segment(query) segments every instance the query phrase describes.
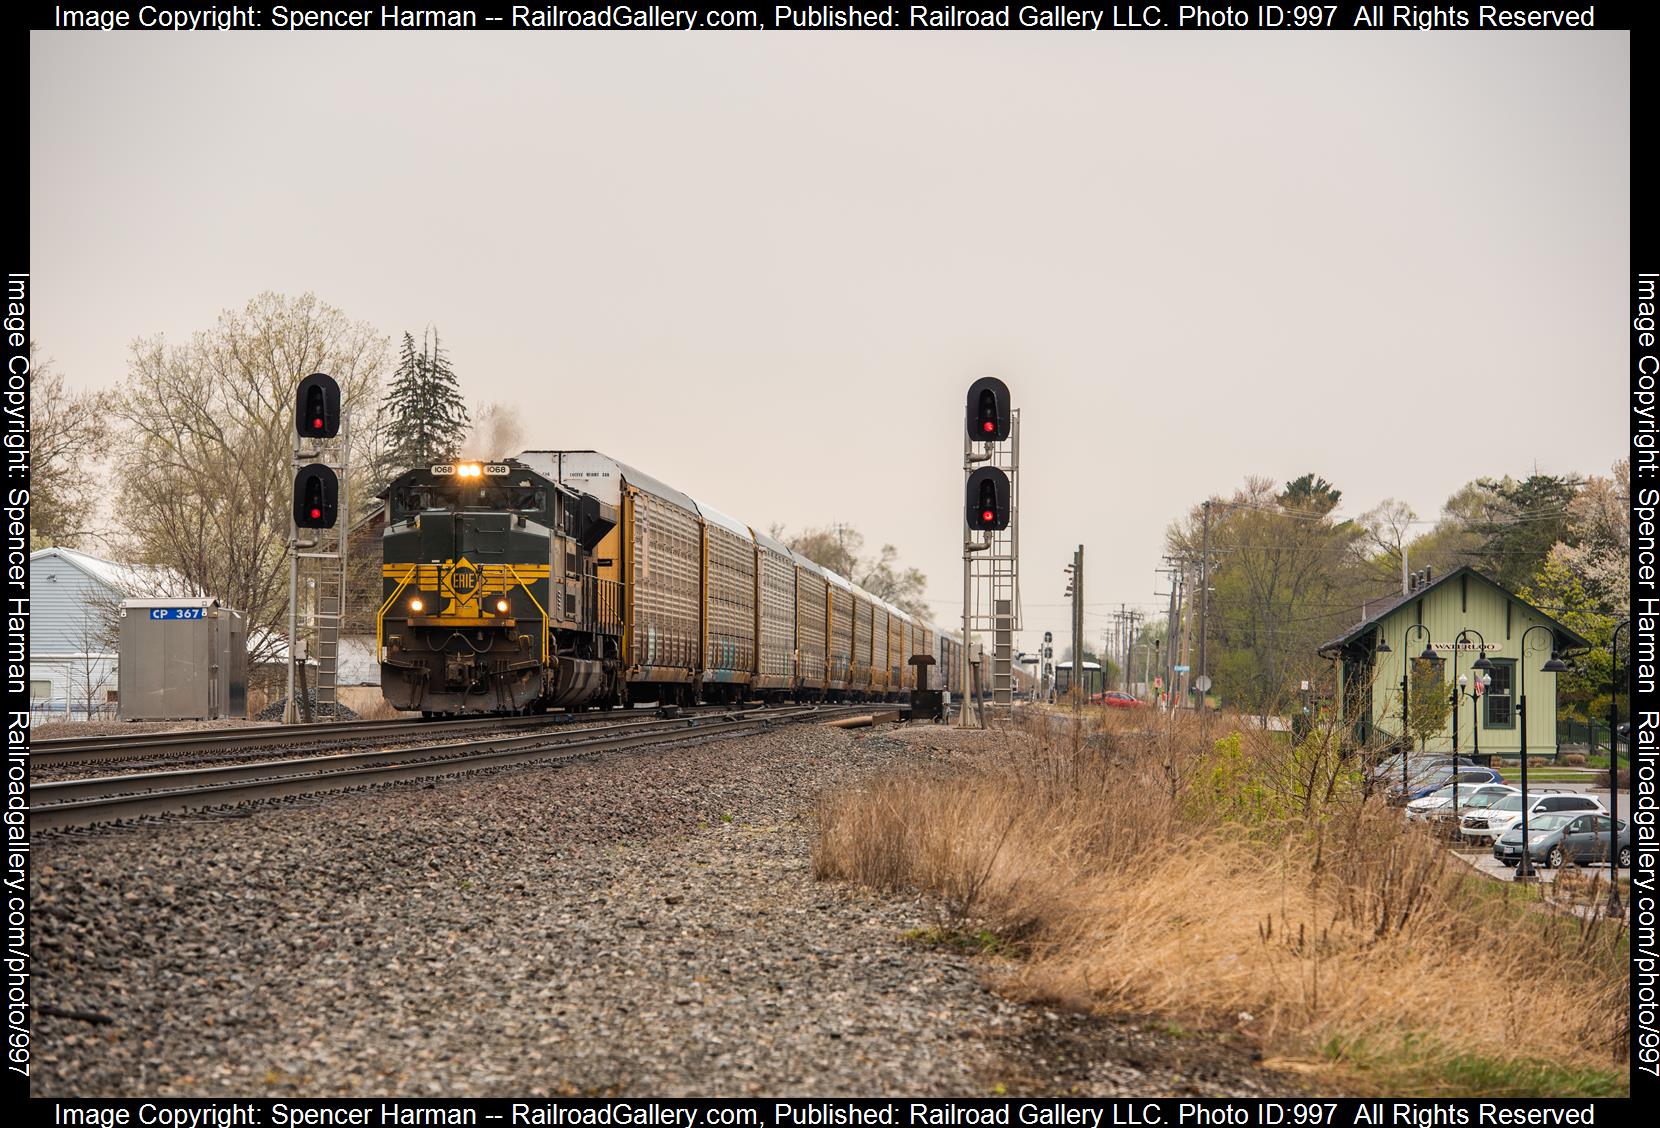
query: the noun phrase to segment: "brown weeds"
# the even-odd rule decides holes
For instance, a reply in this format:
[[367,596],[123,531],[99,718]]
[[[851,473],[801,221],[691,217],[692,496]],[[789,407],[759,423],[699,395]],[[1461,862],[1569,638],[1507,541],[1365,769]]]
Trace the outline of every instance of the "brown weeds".
[[1040,713],[1022,722],[998,751],[927,774],[898,774],[822,801],[816,875],[936,895],[956,928],[984,927],[1019,941],[1029,956],[1002,973],[1002,986],[1019,995],[1199,1018],[1245,1031],[1278,1053],[1337,1057],[1410,1044],[1416,1057],[1547,1060],[1571,1068],[1607,1068],[1623,1043],[1625,931],[1594,911],[1559,911],[1528,888],[1508,886],[1475,873],[1365,790],[1330,733],[1318,733],[1294,749],[1284,735],[1183,718],[1069,718]]

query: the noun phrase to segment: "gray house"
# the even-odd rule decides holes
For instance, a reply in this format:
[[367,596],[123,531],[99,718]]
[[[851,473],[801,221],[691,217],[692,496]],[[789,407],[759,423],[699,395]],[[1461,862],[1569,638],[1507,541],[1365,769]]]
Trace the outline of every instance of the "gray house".
[[173,577],[159,570],[120,564],[71,549],[54,547],[30,553],[31,609],[29,691],[31,712],[62,718],[116,717],[118,612],[123,598],[167,596],[177,584]]

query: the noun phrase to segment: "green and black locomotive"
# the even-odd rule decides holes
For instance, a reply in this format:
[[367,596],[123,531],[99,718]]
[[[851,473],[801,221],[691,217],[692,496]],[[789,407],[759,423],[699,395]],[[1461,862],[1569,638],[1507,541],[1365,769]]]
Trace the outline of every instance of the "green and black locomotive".
[[383,601],[376,619],[383,696],[394,707],[430,715],[540,711],[551,707],[611,706],[623,699],[621,584],[598,577],[594,549],[618,523],[615,507],[551,481],[518,461],[496,463],[459,462],[406,472],[387,488],[383,551]]

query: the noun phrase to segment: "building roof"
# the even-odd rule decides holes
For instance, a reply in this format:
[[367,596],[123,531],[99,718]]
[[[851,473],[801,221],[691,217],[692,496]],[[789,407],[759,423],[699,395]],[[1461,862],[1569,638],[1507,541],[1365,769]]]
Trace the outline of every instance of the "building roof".
[[30,553],[31,569],[38,560],[54,558],[60,559],[96,581],[134,598],[162,598],[186,592],[189,586],[182,577],[168,569],[112,561],[70,548],[52,547]]
[[1317,653],[1329,656],[1374,630],[1378,623],[1398,608],[1423,596],[1458,577],[1470,576],[1502,593],[1537,616],[1568,644],[1561,649],[1572,651],[1590,649],[1590,641],[1470,566],[1465,564],[1405,594],[1396,593],[1363,604],[1361,620],[1343,634],[1319,647]]

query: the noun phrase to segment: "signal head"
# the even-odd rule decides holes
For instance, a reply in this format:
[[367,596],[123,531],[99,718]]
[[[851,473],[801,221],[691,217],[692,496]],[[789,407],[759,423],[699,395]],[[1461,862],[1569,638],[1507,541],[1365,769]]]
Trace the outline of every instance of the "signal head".
[[966,424],[969,438],[976,441],[989,442],[1003,442],[1009,437],[1011,426],[1011,408],[1009,392],[1003,381],[994,377],[985,377],[975,381],[970,387],[967,395]]
[[976,470],[969,476],[967,484],[966,511],[968,528],[978,530],[998,531],[1007,527],[1010,519],[1010,484],[1007,475],[1000,468],[985,466]]
[[338,434],[341,416],[341,392],[338,384],[330,375],[318,372],[307,376],[298,385],[296,400],[296,431],[303,438],[330,439]]
[[333,528],[337,519],[339,483],[335,471],[326,464],[309,464],[297,470],[293,491],[293,514],[295,526],[299,528]]

